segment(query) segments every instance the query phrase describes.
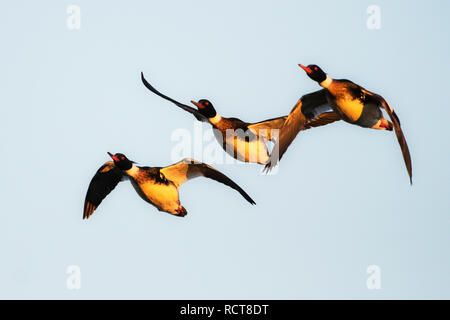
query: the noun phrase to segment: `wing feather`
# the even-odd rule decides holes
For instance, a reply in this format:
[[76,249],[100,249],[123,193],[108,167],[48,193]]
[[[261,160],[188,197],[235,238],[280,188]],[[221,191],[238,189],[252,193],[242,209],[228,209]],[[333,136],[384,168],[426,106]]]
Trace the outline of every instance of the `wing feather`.
[[[341,118],[333,111],[320,114],[315,118],[313,117],[320,111],[330,109],[327,106],[326,94],[324,90],[319,90],[319,91],[308,94],[301,97],[294,107],[280,130],[278,139],[274,147],[269,159],[266,164],[264,170],[268,172],[275,166],[282,157],[292,142],[300,131],[309,129],[309,128],[321,126],[340,120]],[[305,111],[311,119],[310,121],[305,114]]]
[[144,77],[143,73],[141,71],[141,79],[146,88],[157,95],[173,103],[180,108],[192,114],[197,120],[205,122],[208,122],[208,119],[200,113],[196,109],[181,103],[163,94],[154,88]]
[[167,167],[163,168],[160,170],[168,180],[172,181],[178,187],[185,182],[191,179],[201,176],[212,179],[216,181],[224,184],[234,189],[240,193],[250,204],[255,204],[252,198],[238,185],[224,174],[210,166],[204,163],[196,161],[192,159],[186,158],[177,163]]
[[389,116],[393,124],[395,133],[402,152],[403,157],[404,161],[410,180],[410,184],[412,185],[412,162],[410,153],[409,148],[407,144],[406,139],[401,128],[400,120],[393,109],[382,96],[369,91],[365,89],[361,89],[364,93],[371,96],[375,98],[380,105],[386,112]]
[[265,137],[267,140],[271,140],[275,138],[276,138],[276,134],[272,136],[272,130],[280,130],[287,118],[287,116],[281,116],[283,117],[279,117],[266,120],[256,123],[250,124],[248,125],[248,129],[252,131],[256,135]]
[[123,174],[121,170],[114,165],[114,162],[110,161],[100,167],[92,179],[88,188],[84,204],[83,219],[88,219],[93,213],[104,199],[117,185],[123,178]]

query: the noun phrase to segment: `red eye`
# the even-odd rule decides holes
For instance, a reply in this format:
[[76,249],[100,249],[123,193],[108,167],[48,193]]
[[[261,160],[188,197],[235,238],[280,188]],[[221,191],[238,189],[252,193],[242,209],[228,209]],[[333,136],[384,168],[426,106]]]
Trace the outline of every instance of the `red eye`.
[[125,159],[122,155],[121,160],[125,160]]
[[313,69],[316,71],[319,69],[316,67]]

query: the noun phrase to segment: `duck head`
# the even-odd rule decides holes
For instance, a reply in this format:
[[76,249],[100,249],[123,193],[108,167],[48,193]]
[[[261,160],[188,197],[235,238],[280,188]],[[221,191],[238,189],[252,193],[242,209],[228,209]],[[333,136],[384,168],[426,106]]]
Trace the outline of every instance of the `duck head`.
[[307,73],[308,77],[317,82],[320,84],[322,82],[326,80],[327,76],[325,72],[318,66],[313,64],[311,65],[305,66],[301,64],[298,65]]
[[205,99],[202,99],[197,102],[193,101],[190,102],[193,104],[197,107],[199,112],[204,116],[207,118],[212,118],[216,116],[218,114],[217,113],[212,104],[209,100]]
[[108,154],[112,159],[113,160],[115,165],[120,169],[124,171],[131,169],[133,165],[133,161],[129,160],[124,154],[120,153],[112,154],[108,152]]

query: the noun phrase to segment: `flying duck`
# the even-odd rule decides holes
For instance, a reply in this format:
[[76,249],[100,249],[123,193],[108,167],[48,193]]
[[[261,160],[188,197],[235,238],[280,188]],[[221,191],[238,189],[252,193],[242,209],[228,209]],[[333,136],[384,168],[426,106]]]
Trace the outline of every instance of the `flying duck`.
[[144,167],[136,166],[134,162],[130,160],[124,155],[120,153],[112,154],[108,152],[113,161],[106,162],[98,170],[91,181],[86,196],[84,206],[83,219],[89,218],[99,206],[102,201],[117,185],[121,181],[130,180],[132,185],[138,194],[142,199],[156,207],[159,211],[163,211],[178,216],[183,217],[188,213],[180,203],[178,190],[181,184],[191,179],[201,176],[215,180],[228,186],[238,191],[250,204],[255,204],[251,197],[241,188],[229,178],[217,170],[206,164],[187,158],[167,167]]
[[[272,154],[266,165],[265,169],[269,170],[278,161],[304,125],[304,121],[308,119],[313,119],[323,112],[332,110],[338,118],[350,123],[365,128],[370,128],[380,130],[387,130],[391,131],[394,129],[401,148],[407,171],[412,185],[412,169],[411,158],[408,146],[400,125],[400,120],[394,111],[382,96],[367,90],[349,80],[338,80],[330,78],[318,65],[311,65],[305,66],[299,65],[311,79],[319,83],[324,89],[305,95],[301,98],[289,115],[279,134],[279,139],[273,150],[278,150],[278,155]],[[392,122],[384,118],[381,108],[385,110]]]
[[[278,131],[283,125],[288,116],[284,116],[270,119],[255,123],[248,123],[236,118],[228,118],[220,116],[216,111],[212,103],[206,99],[202,99],[197,102],[193,101],[190,102],[198,108],[196,109],[181,103],[161,93],[152,86],[144,77],[141,71],[141,79],[146,88],[157,95],[173,103],[180,108],[192,114],[198,121],[207,122],[212,125],[215,138],[225,151],[234,158],[241,161],[262,164],[266,164],[269,158],[269,153],[267,143],[269,141],[276,142]],[[331,113],[323,113],[316,118],[306,122],[308,128],[320,126],[336,120],[329,119]],[[333,113],[332,117],[335,117]]]

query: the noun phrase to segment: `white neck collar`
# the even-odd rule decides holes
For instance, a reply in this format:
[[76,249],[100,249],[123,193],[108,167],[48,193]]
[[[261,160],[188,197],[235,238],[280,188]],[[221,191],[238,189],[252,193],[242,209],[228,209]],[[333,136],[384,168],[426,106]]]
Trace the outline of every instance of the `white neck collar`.
[[334,80],[327,75],[326,79],[319,84],[323,87],[326,88],[332,83],[332,81]]
[[210,123],[215,124],[216,124],[222,120],[222,118],[219,114],[215,114],[217,115],[213,117],[208,119]]
[[137,174],[136,173],[140,170],[139,169],[135,164],[132,164],[132,167],[128,170],[126,172],[129,176],[133,176]]

